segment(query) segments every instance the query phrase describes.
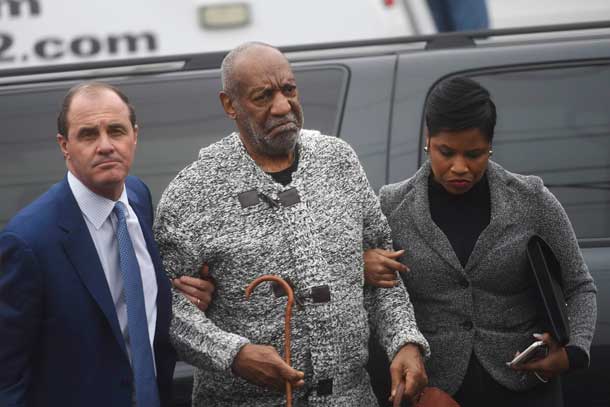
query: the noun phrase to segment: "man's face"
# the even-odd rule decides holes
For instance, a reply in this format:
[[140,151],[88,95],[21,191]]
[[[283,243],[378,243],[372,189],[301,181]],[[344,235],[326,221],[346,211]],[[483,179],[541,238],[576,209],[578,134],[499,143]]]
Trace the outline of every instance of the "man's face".
[[124,181],[128,174],[134,157],[137,141],[137,128],[133,127],[130,121],[128,107],[114,92],[104,89],[90,93],[78,93],[72,100],[68,113],[68,136],[57,135],[57,140],[65,157],[68,169],[85,185],[94,192],[109,199],[115,200],[119,198],[123,188]]
[[261,47],[239,59],[239,94],[233,101],[236,122],[241,135],[246,138],[248,144],[259,153],[269,156],[279,156],[288,154],[293,150],[298,140],[303,123],[303,113],[298,98],[298,93],[294,76],[287,60],[277,50]]

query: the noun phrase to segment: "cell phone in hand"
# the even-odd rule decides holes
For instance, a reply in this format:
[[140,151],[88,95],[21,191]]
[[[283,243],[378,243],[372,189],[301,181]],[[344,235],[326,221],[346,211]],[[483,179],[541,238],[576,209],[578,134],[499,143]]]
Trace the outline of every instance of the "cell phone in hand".
[[529,362],[546,357],[548,353],[548,348],[546,344],[542,341],[536,341],[527,348],[522,352],[517,355],[513,360],[506,363],[510,367],[522,365]]

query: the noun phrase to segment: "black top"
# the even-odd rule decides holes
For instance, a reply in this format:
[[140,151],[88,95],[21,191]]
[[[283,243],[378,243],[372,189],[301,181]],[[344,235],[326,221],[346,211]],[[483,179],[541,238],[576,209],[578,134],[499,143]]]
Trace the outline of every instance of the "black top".
[[285,186],[289,184],[292,180],[292,173],[295,172],[298,167],[299,155],[297,147],[295,150],[293,162],[290,167],[278,172],[267,172],[275,181]]
[[[447,237],[462,266],[464,268],[481,233],[490,224],[491,210],[491,201],[488,181],[486,175],[466,193],[459,195],[448,193],[442,185],[436,182],[431,174],[429,178],[428,189],[431,218]],[[588,367],[588,358],[585,351],[575,346],[566,346],[566,351],[569,363],[570,370]]]
[[489,186],[486,174],[466,193],[458,195],[447,192],[443,186],[435,181],[431,174],[428,184],[428,192],[431,217],[435,223],[447,237],[462,266],[464,268],[480,234],[490,224],[491,208]]

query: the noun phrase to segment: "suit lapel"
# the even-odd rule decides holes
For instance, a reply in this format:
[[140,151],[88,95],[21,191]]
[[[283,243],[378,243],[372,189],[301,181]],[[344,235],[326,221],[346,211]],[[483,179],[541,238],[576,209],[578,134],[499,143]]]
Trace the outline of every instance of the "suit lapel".
[[491,161],[488,164],[487,174],[489,183],[491,204],[491,216],[490,223],[487,228],[483,230],[476,243],[470,256],[465,269],[468,274],[495,246],[505,231],[510,225],[518,223],[515,213],[511,208],[515,208],[512,203],[514,196],[508,187],[504,171],[499,165]]
[[415,176],[413,189],[407,193],[406,199],[403,204],[407,203],[406,208],[421,236],[432,249],[453,268],[462,273],[464,272],[462,267],[447,237],[431,218],[429,206],[428,189],[428,178],[430,174],[430,165],[427,160],[422,166]]
[[114,304],[102,266],[99,259],[98,254],[80,209],[65,178],[59,191],[60,203],[60,214],[58,226],[66,232],[65,238],[61,242],[66,255],[79,275],[83,283],[97,304],[108,321],[114,336],[122,350],[127,354],[123,337],[119,325]]

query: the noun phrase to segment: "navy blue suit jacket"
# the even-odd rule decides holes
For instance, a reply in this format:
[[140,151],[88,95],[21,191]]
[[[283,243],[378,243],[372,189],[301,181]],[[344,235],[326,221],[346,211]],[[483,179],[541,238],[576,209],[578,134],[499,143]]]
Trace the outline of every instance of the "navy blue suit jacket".
[[[67,406],[132,407],[132,373],[110,291],[92,239],[66,177],[13,218],[0,235],[0,406]],[[141,180],[128,176],[126,183],[128,199],[138,217],[156,273],[158,286],[156,330],[154,344],[158,383],[162,405],[169,406],[175,354],[170,344],[168,331],[171,317],[170,283],[163,270],[158,250],[152,235],[153,212],[149,190]]]

